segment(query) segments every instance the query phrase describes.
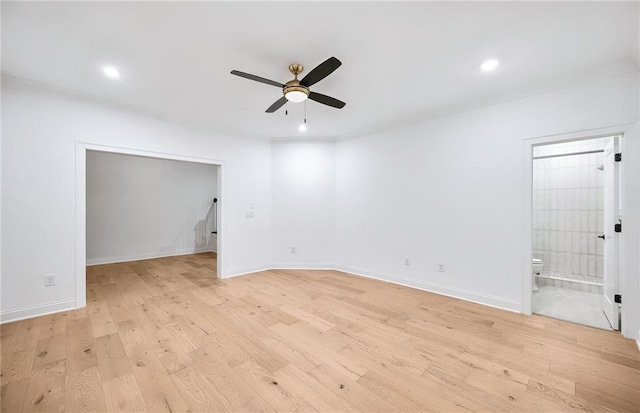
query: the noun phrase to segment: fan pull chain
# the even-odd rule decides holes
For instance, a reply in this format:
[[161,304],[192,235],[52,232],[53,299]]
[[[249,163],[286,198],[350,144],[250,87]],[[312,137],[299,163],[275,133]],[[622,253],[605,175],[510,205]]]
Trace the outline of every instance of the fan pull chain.
[[285,104],[285,114],[287,117],[288,113],[288,100]]
[[304,105],[304,124],[308,123],[307,122],[307,100],[305,100]]

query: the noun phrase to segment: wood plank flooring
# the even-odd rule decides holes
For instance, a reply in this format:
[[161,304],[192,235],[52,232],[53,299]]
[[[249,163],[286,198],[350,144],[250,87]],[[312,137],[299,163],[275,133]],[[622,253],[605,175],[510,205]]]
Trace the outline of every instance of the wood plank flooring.
[[99,411],[198,412],[317,411],[330,412],[503,411],[518,412],[567,411],[640,411],[640,354],[634,342],[612,333],[537,316],[524,316],[421,291],[333,271],[274,270],[225,280],[214,279],[216,254],[205,254],[87,267],[87,308],[1,325],[1,412],[80,412]]

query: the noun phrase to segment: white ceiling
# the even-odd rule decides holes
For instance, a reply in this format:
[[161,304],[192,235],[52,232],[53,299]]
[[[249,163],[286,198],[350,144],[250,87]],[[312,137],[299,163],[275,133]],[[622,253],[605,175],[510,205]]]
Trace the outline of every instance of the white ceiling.
[[[290,3],[258,2],[220,3],[206,2],[184,3],[147,2],[115,3],[76,2],[58,3],[2,2],[2,74],[46,84],[72,92],[107,99],[160,117],[221,131],[276,138],[329,138],[347,136],[465,107],[512,93],[575,80],[574,74],[633,67],[637,68],[638,5],[634,2],[464,3],[422,2]],[[348,103],[341,111],[311,101],[307,102],[308,132],[297,132],[305,104],[290,104],[287,118],[283,110],[267,115],[264,110],[282,95],[280,89],[230,75],[232,68],[282,82],[292,79],[287,67],[294,62],[304,64],[306,73],[332,55],[344,64],[327,78],[310,88]],[[117,65],[124,73],[121,81],[104,79],[99,68],[106,64]],[[491,74],[479,72],[478,65],[487,57],[499,58],[501,66]]]

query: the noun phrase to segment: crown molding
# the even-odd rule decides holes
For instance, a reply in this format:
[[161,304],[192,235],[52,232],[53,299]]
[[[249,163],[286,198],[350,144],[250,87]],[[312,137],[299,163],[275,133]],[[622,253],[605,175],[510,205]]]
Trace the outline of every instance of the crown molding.
[[151,110],[146,108],[121,102],[116,100],[109,99],[94,95],[69,90],[19,77],[3,74],[1,78],[2,88],[6,87],[63,98],[79,103],[92,105],[112,109],[124,111],[138,115],[195,129],[201,132],[218,135],[227,135],[237,138],[241,138],[269,142],[269,137],[252,133],[242,130],[217,124],[205,124],[199,121]]
[[379,133],[402,128],[437,119],[473,111],[547,93],[580,85],[640,72],[640,67],[634,59],[627,59],[589,69],[584,71],[529,84],[498,94],[491,94],[469,101],[444,108],[426,112],[380,124],[370,128],[360,129],[337,136],[336,141],[358,138]]
[[74,101],[122,110],[168,122],[194,128],[205,132],[267,142],[283,142],[340,141],[357,138],[406,127],[424,122],[498,105],[550,92],[606,79],[640,72],[640,68],[636,59],[630,58],[591,68],[583,71],[532,83],[497,94],[486,95],[472,100],[442,108],[416,114],[384,123],[334,136],[293,137],[279,137],[256,134],[239,129],[218,124],[208,124],[192,119],[188,119],[154,111],[141,107],[93,95],[73,91],[9,75],[2,74],[2,85],[30,91],[64,97]]

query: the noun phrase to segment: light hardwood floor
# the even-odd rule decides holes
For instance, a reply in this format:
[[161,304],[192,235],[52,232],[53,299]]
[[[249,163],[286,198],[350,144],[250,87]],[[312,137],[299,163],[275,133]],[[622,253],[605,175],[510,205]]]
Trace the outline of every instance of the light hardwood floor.
[[216,260],[212,253],[88,267],[88,308],[1,325],[1,407],[3,412],[146,411],[150,412],[253,411],[518,411],[640,411],[640,353],[633,342],[617,334],[536,316],[525,316],[378,281],[332,271],[269,271],[226,280],[212,278]]

